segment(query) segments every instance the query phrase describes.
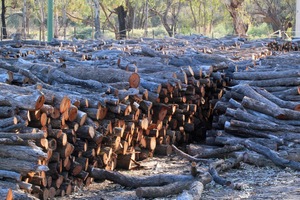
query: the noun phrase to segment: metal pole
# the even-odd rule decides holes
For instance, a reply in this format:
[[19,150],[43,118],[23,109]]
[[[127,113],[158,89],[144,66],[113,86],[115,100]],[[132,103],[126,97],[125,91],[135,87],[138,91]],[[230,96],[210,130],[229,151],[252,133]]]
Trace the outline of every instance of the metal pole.
[[295,36],[298,37],[300,37],[300,0],[297,0],[296,3],[296,21],[295,19],[296,23],[296,27],[295,29],[296,33]]
[[53,0],[48,0],[48,13],[47,24],[48,38],[48,42],[50,42],[52,40],[53,36]]

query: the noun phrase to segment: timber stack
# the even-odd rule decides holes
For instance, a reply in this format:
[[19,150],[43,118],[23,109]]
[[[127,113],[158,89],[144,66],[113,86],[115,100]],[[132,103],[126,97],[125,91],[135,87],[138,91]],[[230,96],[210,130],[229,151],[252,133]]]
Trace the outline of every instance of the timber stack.
[[[299,137],[300,101],[299,96],[300,92],[299,83],[299,52],[293,52],[288,54],[282,54],[275,57],[269,57],[260,61],[261,63],[254,67],[250,67],[245,70],[236,71],[231,74],[232,79],[221,100],[216,103],[214,110],[214,114],[212,126],[213,128],[206,133],[206,144],[220,147],[226,155],[237,155],[237,148],[245,154],[244,161],[260,166],[270,165],[270,161],[279,166],[284,167],[289,167],[296,170],[300,170],[299,149]],[[192,146],[188,148],[193,156],[197,148]],[[214,156],[221,156],[214,150],[209,150],[211,156],[215,152]],[[249,151],[243,151],[244,148]]]
[[[249,57],[259,58],[269,53],[267,47],[260,46],[260,41],[253,45],[257,48],[255,52],[248,51],[248,44],[244,42],[244,48],[238,40],[211,40],[198,35],[190,38],[173,38],[161,40],[97,41],[53,42],[42,48],[33,42],[26,41],[18,48],[11,42],[3,42],[0,52],[1,58],[0,68],[2,68],[0,98],[0,137],[1,181],[8,185],[0,191],[1,197],[17,199],[21,188],[38,199],[47,199],[70,194],[77,188],[90,185],[94,180],[90,174],[91,168],[103,168],[107,170],[118,168],[132,169],[142,160],[155,154],[168,156],[172,151],[172,144],[176,145],[210,138],[206,131],[211,128],[211,122],[214,112],[218,111],[219,102],[230,80],[225,71],[233,68],[257,65]],[[287,103],[289,107],[279,110],[281,118],[292,120],[294,124],[298,116],[294,110],[287,114],[288,109],[297,103]],[[291,128],[291,123],[281,128]],[[229,105],[229,100],[221,103]],[[233,88],[232,93],[240,88]],[[227,120],[224,126],[229,127]],[[216,54],[227,54],[222,56]]]

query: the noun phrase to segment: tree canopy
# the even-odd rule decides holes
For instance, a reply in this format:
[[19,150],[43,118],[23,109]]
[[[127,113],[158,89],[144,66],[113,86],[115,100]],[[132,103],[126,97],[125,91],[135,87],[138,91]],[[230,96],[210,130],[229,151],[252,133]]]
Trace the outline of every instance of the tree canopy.
[[[286,0],[282,1],[278,0],[163,0],[159,1],[155,0],[63,0],[59,1],[54,1],[54,37],[62,37],[75,36],[83,38],[100,38],[106,34],[111,33],[110,35],[116,38],[130,36],[134,37],[143,36],[150,30],[152,35],[174,36],[176,34],[202,34],[208,36],[222,36],[230,34],[242,36],[251,34],[259,36],[258,31],[266,34],[280,30],[286,30],[295,24],[296,0]],[[35,35],[40,31],[43,40],[45,36],[47,19],[47,0],[2,0],[2,10],[1,14],[2,30],[2,35],[6,36],[15,32],[18,32],[28,36]]]

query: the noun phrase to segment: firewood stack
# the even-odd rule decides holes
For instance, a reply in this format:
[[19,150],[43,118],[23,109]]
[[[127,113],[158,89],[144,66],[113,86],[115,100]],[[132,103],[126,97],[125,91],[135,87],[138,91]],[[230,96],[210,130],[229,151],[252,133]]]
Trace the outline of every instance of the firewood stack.
[[[244,70],[234,72],[230,84],[221,100],[216,103],[214,110],[214,116],[212,125],[213,129],[206,132],[206,143],[215,146],[221,146],[226,153],[237,151],[235,147],[242,145],[248,149],[246,161],[258,165],[266,165],[270,163],[265,158],[269,159],[274,163],[281,166],[300,170],[299,147],[299,135],[300,131],[299,124],[300,115],[299,82],[299,54],[295,52],[288,54],[283,54],[276,57],[271,57],[261,60],[260,65]],[[254,151],[265,156],[258,155],[254,156]],[[194,151],[192,146],[190,152]]]
[[[186,39],[169,39],[157,41],[128,41],[128,44],[121,44],[97,41],[73,44],[65,42],[43,48],[27,44],[20,48],[12,48],[8,42],[1,50],[0,68],[5,69],[5,77],[0,79],[6,83],[1,83],[0,101],[1,105],[0,136],[0,159],[19,159],[16,165],[23,169],[18,162],[32,162],[31,168],[26,171],[13,170],[18,176],[0,176],[3,181],[14,179],[15,186],[9,188],[15,190],[18,186],[37,198],[44,199],[70,194],[78,187],[87,186],[93,182],[93,178],[89,174],[91,168],[103,168],[109,170],[120,168],[130,169],[138,165],[140,161],[155,154],[168,156],[172,151],[171,144],[180,144],[205,138],[206,130],[211,128],[214,106],[224,95],[224,87],[228,86],[229,79],[224,72],[232,61],[226,57],[213,54],[214,47],[207,47],[207,41],[201,38],[193,38],[192,42]],[[27,151],[20,158],[7,152],[18,148]],[[8,187],[0,197],[10,193]],[[221,101],[228,106],[230,101]],[[0,165],[0,170],[9,170]],[[218,46],[218,40],[213,45]]]
[[268,46],[269,48],[274,51],[298,51],[300,50],[299,47],[299,43],[300,45],[299,41],[295,40],[296,41],[290,41],[278,40],[276,41],[277,40],[270,42],[269,41]]

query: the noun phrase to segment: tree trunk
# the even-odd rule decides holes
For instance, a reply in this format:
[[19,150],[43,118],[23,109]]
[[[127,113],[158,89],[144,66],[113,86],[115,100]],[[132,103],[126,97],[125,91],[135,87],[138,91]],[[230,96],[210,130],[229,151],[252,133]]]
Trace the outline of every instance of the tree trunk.
[[40,20],[41,34],[42,34],[41,37],[42,41],[45,41],[45,24],[44,26],[45,20],[45,16],[44,5],[44,1],[39,0],[39,4],[40,16]]
[[2,25],[2,35],[3,39],[7,39],[7,33],[6,26],[6,22],[5,18],[6,10],[5,0],[2,0],[2,11],[1,15]]
[[125,20],[127,13],[127,11],[125,11],[123,6],[122,5],[118,7],[114,10],[117,12],[119,25],[119,35],[118,39],[125,39],[126,37],[126,20]]
[[62,15],[63,21],[63,34],[64,40],[66,40],[67,28],[67,18],[66,13],[67,5],[67,1],[65,0],[63,0],[63,6],[62,11],[63,15],[62,13],[63,17]]
[[234,33],[240,36],[245,36],[248,29],[248,25],[243,21],[242,15],[239,10],[240,10],[244,1],[245,0],[229,0],[231,1],[226,1],[225,6],[226,4],[227,9],[229,12],[232,18],[233,22],[234,29]]
[[148,21],[149,7],[149,0],[146,0],[146,7],[145,5],[146,13],[146,18],[145,16],[146,20],[145,18],[144,31],[144,36],[147,37],[148,35]]
[[97,39],[99,39],[101,37],[100,22],[100,4],[98,0],[93,0],[94,6],[94,17],[95,33],[94,38]]
[[23,5],[24,6],[23,9],[23,19],[22,30],[22,34],[23,38],[27,39],[26,38],[26,29],[27,25],[26,18],[27,20],[27,16],[26,12],[27,14],[26,0],[24,0]]

